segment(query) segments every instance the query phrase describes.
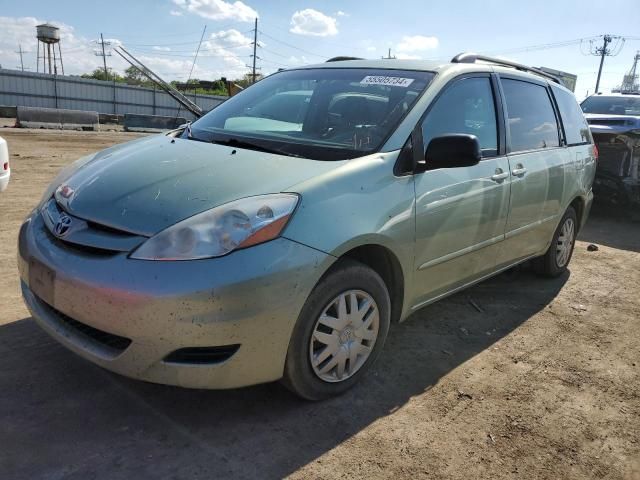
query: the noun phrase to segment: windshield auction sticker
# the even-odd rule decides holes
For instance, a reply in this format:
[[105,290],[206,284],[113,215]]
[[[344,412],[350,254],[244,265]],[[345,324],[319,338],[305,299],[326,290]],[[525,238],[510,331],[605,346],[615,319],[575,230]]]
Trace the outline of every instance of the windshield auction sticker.
[[365,85],[377,85],[394,86],[407,88],[415,79],[407,78],[396,77],[386,76],[366,76],[361,80],[360,84]]

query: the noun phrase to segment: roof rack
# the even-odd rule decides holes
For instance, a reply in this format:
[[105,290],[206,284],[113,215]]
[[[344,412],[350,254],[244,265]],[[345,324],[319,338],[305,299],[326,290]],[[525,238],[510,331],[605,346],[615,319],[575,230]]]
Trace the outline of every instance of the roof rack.
[[536,68],[513,62],[493,57],[486,56],[473,53],[461,53],[452,58],[451,63],[474,63],[477,61],[481,61],[498,65],[510,67],[522,71],[533,73],[547,78],[561,85],[563,84],[560,79],[555,76]]

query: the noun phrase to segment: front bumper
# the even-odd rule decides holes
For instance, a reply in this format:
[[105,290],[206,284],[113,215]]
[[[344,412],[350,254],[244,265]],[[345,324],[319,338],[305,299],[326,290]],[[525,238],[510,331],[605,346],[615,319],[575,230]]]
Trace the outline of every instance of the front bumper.
[[[107,369],[131,377],[153,382],[195,388],[230,388],[277,380],[282,376],[286,354],[293,326],[308,295],[323,273],[335,259],[331,256],[292,241],[282,238],[216,259],[175,262],[131,260],[124,253],[102,254],[80,250],[57,240],[47,231],[39,214],[35,212],[20,229],[18,262],[25,303],[40,326],[61,343],[79,355]],[[183,348],[220,346],[240,345],[239,349],[225,361],[213,364],[190,364],[165,361],[169,354]],[[82,332],[85,325],[110,337],[127,339],[125,348],[111,349]]]

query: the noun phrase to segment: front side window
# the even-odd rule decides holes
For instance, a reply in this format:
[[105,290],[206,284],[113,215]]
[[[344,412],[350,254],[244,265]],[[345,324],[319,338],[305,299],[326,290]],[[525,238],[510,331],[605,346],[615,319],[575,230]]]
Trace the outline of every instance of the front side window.
[[191,138],[197,140],[257,147],[265,151],[273,151],[281,154],[323,160],[333,160],[353,158],[372,153],[379,149],[430,82],[434,75],[430,72],[381,69],[320,68],[284,71],[268,77],[228,100],[194,123],[191,128]]
[[590,141],[589,128],[583,113],[572,94],[565,90],[552,85],[552,90],[558,105],[565,133],[567,145],[574,145],[584,143]]
[[497,155],[498,147],[497,126],[494,99],[490,79],[483,77],[481,78],[470,78],[459,80],[445,90],[428,113],[422,125],[423,142],[426,149],[432,138],[448,134],[469,134],[474,135],[478,138],[481,148],[483,157],[493,156]]
[[511,152],[558,147],[559,143],[558,127],[551,101],[546,88],[539,85],[519,80],[501,79],[506,103],[507,121],[510,134]]

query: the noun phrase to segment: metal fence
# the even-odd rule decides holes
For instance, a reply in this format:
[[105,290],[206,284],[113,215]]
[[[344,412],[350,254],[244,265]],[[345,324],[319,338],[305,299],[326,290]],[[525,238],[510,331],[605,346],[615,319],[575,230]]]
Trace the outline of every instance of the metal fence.
[[[116,114],[135,113],[139,114],[173,116],[179,114],[188,119],[193,119],[193,115],[182,107],[171,97],[161,89],[134,86],[113,82],[88,79],[72,76],[65,76],[0,69],[0,105],[11,106],[23,106],[94,111],[101,113]],[[227,97],[187,93],[184,94],[207,112],[224,101]]]

